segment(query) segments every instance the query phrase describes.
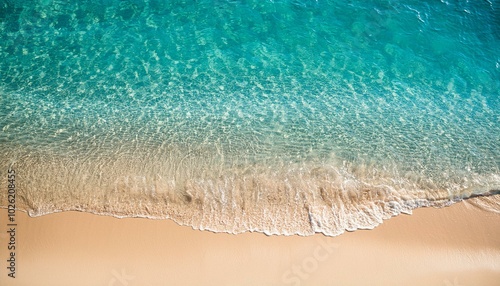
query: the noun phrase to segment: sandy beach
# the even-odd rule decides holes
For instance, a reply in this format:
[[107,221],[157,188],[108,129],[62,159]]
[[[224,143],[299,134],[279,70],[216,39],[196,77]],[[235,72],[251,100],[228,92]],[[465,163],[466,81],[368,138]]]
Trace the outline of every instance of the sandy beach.
[[194,230],[189,227],[179,225],[169,220],[155,220],[136,218],[121,219],[76,212],[59,213],[32,218],[22,212],[16,212],[16,278],[8,277],[7,261],[8,255],[7,210],[1,209],[2,225],[0,254],[2,263],[0,285],[112,285],[116,286],[153,285],[447,285],[496,285],[500,279],[500,215],[482,210],[467,202],[462,202],[443,209],[426,208],[414,210],[413,215],[401,215],[386,221],[374,230],[361,230],[334,237],[319,235],[304,237],[267,236],[259,233],[248,233],[237,235]]
[[0,172],[0,286],[282,286],[388,286],[437,285],[444,286],[500,286],[500,0],[470,1],[236,0],[197,1],[137,0],[2,0],[0,4]]

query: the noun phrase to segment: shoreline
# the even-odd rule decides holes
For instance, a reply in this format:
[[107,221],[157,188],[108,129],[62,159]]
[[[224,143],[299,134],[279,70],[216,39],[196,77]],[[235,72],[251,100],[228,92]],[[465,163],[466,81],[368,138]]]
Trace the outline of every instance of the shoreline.
[[[242,285],[486,285],[493,285],[500,280],[500,215],[477,208],[467,200],[441,209],[429,208],[415,209],[412,215],[401,215],[391,218],[372,230],[358,230],[331,237],[318,234],[310,236],[267,236],[261,233],[245,233],[236,235],[195,230],[187,226],[181,226],[170,220],[156,220],[141,218],[117,218],[78,212],[62,212],[32,218],[23,212],[16,212],[17,228],[17,275],[16,279],[8,278],[5,269],[0,278],[1,285]],[[0,248],[0,257],[4,270],[8,254],[6,238],[6,223],[2,223],[2,244]],[[7,209],[0,209],[1,222],[6,222]]]

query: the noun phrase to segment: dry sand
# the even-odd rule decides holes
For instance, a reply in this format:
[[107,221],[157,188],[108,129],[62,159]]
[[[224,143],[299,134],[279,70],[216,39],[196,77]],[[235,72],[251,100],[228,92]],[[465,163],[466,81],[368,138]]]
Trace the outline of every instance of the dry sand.
[[266,236],[260,233],[230,234],[205,232],[178,225],[168,220],[155,220],[132,218],[120,219],[75,212],[58,213],[30,219],[24,212],[16,212],[16,279],[7,277],[6,263],[7,256],[6,209],[1,209],[0,285],[112,285],[116,286],[181,285],[446,285],[500,285],[500,215],[478,209],[467,202],[462,202],[447,208],[439,209],[427,208],[415,210],[413,215],[403,215],[388,220],[374,230],[362,230],[333,237],[318,235],[307,237]]

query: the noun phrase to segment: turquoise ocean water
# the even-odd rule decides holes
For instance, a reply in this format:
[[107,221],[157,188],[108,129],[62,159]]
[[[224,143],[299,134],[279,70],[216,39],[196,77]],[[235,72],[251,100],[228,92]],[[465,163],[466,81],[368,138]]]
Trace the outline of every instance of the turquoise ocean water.
[[[500,3],[496,1],[381,1],[270,0],[244,1],[90,0],[86,1],[40,0],[1,0],[0,7],[0,155],[2,172],[14,167],[18,177],[18,207],[36,215],[71,209],[110,215],[167,218],[195,228],[229,232],[259,231],[271,234],[311,234],[317,231],[333,236],[347,230],[374,227],[384,219],[423,206],[444,206],[471,196],[499,193],[500,187]],[[7,205],[5,191],[0,196],[3,206]]]

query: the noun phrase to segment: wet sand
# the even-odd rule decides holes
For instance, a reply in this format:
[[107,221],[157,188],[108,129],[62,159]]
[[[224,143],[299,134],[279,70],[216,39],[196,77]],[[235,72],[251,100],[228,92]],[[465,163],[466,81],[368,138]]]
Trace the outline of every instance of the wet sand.
[[16,212],[16,279],[7,277],[7,210],[1,209],[1,243],[0,247],[1,267],[0,285],[112,285],[116,286],[181,285],[451,285],[497,285],[500,280],[500,215],[479,209],[468,202],[462,202],[449,207],[440,209],[428,208],[418,209],[411,215],[401,215],[386,221],[374,230],[361,230],[334,237],[319,235],[304,237],[267,236],[259,233],[248,233],[237,235],[194,230],[188,227],[180,226],[169,220],[155,220],[136,218],[121,219],[76,212],[59,213],[32,218],[22,212]]

